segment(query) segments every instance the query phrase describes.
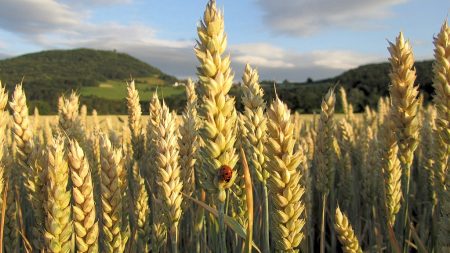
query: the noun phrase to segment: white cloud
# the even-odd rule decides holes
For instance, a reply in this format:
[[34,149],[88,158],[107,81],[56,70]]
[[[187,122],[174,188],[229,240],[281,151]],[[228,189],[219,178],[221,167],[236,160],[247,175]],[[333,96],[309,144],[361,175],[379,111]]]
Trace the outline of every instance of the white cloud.
[[324,29],[330,29],[338,27],[357,28],[367,27],[369,25],[374,25],[369,22],[381,19],[392,15],[391,7],[405,2],[409,0],[338,0],[334,1],[328,0],[282,0],[278,1],[268,0],[257,0],[264,13],[263,19],[274,32],[297,36],[303,36],[313,34],[319,32]]
[[357,67],[357,66],[371,62],[382,60],[377,56],[365,54],[361,54],[349,51],[335,50],[336,51],[330,50],[321,50],[319,51],[314,51],[310,53],[311,60],[312,60],[311,64],[315,66],[319,66],[328,68],[332,69],[345,70]]
[[247,44],[233,45],[230,47],[232,64],[237,76],[239,79],[245,64],[247,63],[258,68],[262,79],[269,79],[282,80],[286,78],[290,80],[299,81],[304,81],[308,76],[317,79],[331,77],[351,68],[354,68],[360,65],[382,60],[377,56],[349,51],[339,50],[320,50],[308,52],[300,52],[293,50],[285,49],[264,43]]
[[264,43],[256,43],[254,44],[243,44],[231,46],[230,49],[234,56],[233,59],[235,61],[244,64],[250,62],[255,65],[262,67],[273,68],[290,68],[294,67],[294,64],[285,61],[286,53],[283,49]]
[[[0,10],[0,29],[6,30],[19,36],[25,40],[44,49],[85,47],[109,50],[115,49],[129,54],[151,64],[165,72],[179,77],[194,76],[198,63],[193,51],[195,40],[167,40],[158,38],[157,30],[144,24],[136,23],[126,24],[113,22],[93,23],[88,21],[88,11],[81,6],[68,5],[51,0],[32,0],[21,0],[8,3],[9,10],[14,10],[13,14],[7,12],[3,6]],[[350,68],[373,61],[375,57],[348,51],[335,50],[304,52],[281,48],[268,43],[249,43],[245,44],[230,45],[229,50],[231,54],[232,66],[236,74],[235,80],[240,79],[245,64],[249,63],[258,68],[262,79],[266,79],[304,81],[308,76],[314,79],[330,77]],[[123,3],[125,0],[116,0],[115,3]],[[7,49],[1,51],[7,53]]]
[[351,51],[339,50],[319,50],[308,52],[297,52],[293,50],[288,50],[265,43],[255,43],[251,44],[231,45],[232,58],[233,60],[243,64],[248,62],[262,67],[273,68],[289,68],[313,66],[322,67],[332,69],[343,70],[356,67],[362,64],[376,60],[380,60],[376,57],[371,55],[356,53]]
[[[0,8],[0,28],[21,37],[35,46],[39,45],[42,49],[69,48],[84,47],[111,50],[115,49],[119,51],[129,53],[138,58],[150,63],[168,73],[178,75],[187,75],[195,73],[195,59],[193,51],[194,41],[188,40],[167,40],[158,38],[154,28],[139,23],[123,24],[113,22],[93,23],[88,21],[89,12],[83,4],[85,1],[76,3],[69,1],[62,3],[52,0],[19,0],[10,2]],[[129,3],[129,0],[115,0],[109,4]],[[94,0],[98,3],[107,0]]]
[[29,36],[33,35],[38,36],[45,32],[54,31],[63,31],[72,28],[80,23],[79,19],[83,18],[83,14],[75,12],[67,5],[59,3],[53,0],[20,0],[16,1],[3,1],[0,10],[0,27],[5,30],[16,33],[20,33]]

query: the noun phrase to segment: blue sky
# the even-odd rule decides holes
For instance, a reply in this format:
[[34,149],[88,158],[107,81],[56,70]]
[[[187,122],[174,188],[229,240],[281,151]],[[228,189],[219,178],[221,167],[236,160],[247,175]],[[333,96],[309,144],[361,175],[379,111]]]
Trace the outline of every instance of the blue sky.
[[[236,79],[240,78],[245,62],[258,68],[263,79],[304,81],[308,77],[315,79],[330,77],[362,64],[387,60],[387,40],[394,40],[401,30],[411,42],[417,59],[431,59],[433,54],[432,40],[450,11],[450,1],[445,0],[273,0],[217,0],[217,4],[225,13],[225,27],[229,41],[229,50]],[[207,0],[180,0],[164,1],[148,0],[0,0],[0,58],[10,57],[41,50],[85,47],[126,52],[167,72],[180,78],[195,77],[196,60],[192,49],[195,44],[196,26],[204,11]]]

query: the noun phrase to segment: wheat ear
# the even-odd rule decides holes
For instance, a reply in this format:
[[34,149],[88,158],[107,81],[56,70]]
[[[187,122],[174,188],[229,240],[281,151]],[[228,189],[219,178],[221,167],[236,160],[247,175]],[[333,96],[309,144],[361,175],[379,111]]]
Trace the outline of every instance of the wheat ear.
[[158,171],[157,177],[158,191],[158,195],[161,199],[163,203],[162,206],[166,214],[165,218],[167,226],[170,230],[171,243],[172,247],[172,252],[177,252],[178,248],[178,226],[182,211],[181,209],[182,197],[181,193],[183,185],[180,176],[180,168],[178,163],[179,153],[179,149],[177,139],[177,134],[175,120],[175,115],[169,112],[169,108],[163,102],[161,110],[161,119],[156,131],[157,131],[156,144],[157,142],[157,154],[156,158]]
[[398,147],[395,135],[392,131],[393,127],[391,121],[387,120],[380,126],[378,134],[378,142],[379,140],[378,149],[378,157],[380,158],[379,165],[384,177],[385,203],[387,214],[388,223],[392,226],[394,226],[396,216],[400,209],[402,193],[401,188],[401,178],[402,172],[399,158],[398,157]]
[[47,213],[45,221],[45,247],[47,252],[70,252],[72,247],[71,243],[71,239],[73,231],[70,200],[71,202],[71,195],[67,188],[69,181],[69,172],[66,154],[64,148],[64,139],[58,136],[48,148],[47,191],[46,207]]
[[338,206],[335,215],[335,222],[334,226],[336,231],[338,235],[338,238],[341,243],[342,247],[342,251],[345,253],[362,253],[362,250],[360,246],[357,238],[354,233],[353,229],[346,216],[341,211]]
[[450,251],[450,168],[449,162],[450,152],[450,65],[449,61],[450,57],[450,30],[447,21],[442,26],[440,31],[434,39],[435,51],[434,49],[435,61],[433,68],[434,76],[433,81],[436,95],[433,98],[435,106],[437,110],[435,138],[435,163],[434,167],[436,182],[435,182],[438,194],[438,198],[441,203],[440,208],[439,245],[441,252],[445,252]]
[[137,232],[137,248],[138,252],[149,252],[149,239],[151,235],[150,218],[149,200],[147,191],[145,185],[144,179],[139,175],[137,185],[137,192],[136,196],[135,205]]
[[395,44],[390,42],[389,51],[391,56],[389,59],[391,66],[390,79],[391,83],[390,88],[390,92],[392,104],[391,113],[391,120],[394,122],[396,135],[399,148],[399,156],[402,168],[402,189],[405,200],[402,216],[403,236],[403,249],[406,250],[408,246],[406,242],[409,228],[408,221],[408,217],[410,212],[409,203],[409,197],[411,176],[410,175],[415,151],[417,147],[419,139],[419,119],[417,116],[420,102],[418,98],[419,93],[418,88],[414,83],[416,78],[416,73],[414,67],[414,58],[411,46],[409,41],[405,41],[402,32],[396,39]]
[[122,192],[120,176],[123,172],[123,162],[121,149],[114,149],[107,135],[100,135],[101,159],[101,188],[102,210],[102,232],[101,249],[105,252],[122,252],[124,247],[121,231],[122,225]]
[[277,97],[267,111],[268,121],[268,139],[266,147],[266,154],[268,158],[267,169],[271,175],[268,182],[269,194],[272,201],[271,224],[273,231],[273,241],[277,251],[293,251],[301,242],[304,236],[302,229],[305,223],[302,214],[305,208],[302,200],[302,196],[305,192],[304,187],[300,184],[301,176],[299,166],[306,158],[302,149],[294,151],[295,140],[293,131],[294,127],[291,121],[290,112],[285,104],[284,105]]
[[158,174],[156,157],[157,157],[157,148],[158,126],[160,125],[161,117],[161,104],[156,91],[151,98],[149,109],[149,118],[146,131],[147,135],[147,167],[144,174],[148,181],[150,186],[151,201],[152,219],[152,251],[159,252],[165,243],[167,238],[167,228],[164,222],[164,216],[162,210],[162,202],[155,199],[158,198],[157,189],[157,179],[156,175]]
[[87,117],[88,109],[86,105],[84,103],[80,108],[80,123],[83,129],[87,130]]
[[259,83],[259,75],[256,69],[247,64],[242,78],[243,84],[242,89],[243,93],[242,98],[242,102],[244,106],[243,121],[246,132],[246,134],[244,141],[244,145],[250,164],[251,169],[255,172],[257,178],[262,183],[263,199],[263,220],[264,248],[266,251],[270,251],[269,239],[269,213],[268,204],[267,181],[270,176],[269,172],[266,169],[266,158],[264,150],[267,140],[267,120],[265,114],[266,105],[263,97],[264,93]]
[[129,83],[127,83],[127,96],[128,118],[128,123],[131,133],[131,140],[133,156],[135,160],[139,160],[143,154],[144,150],[144,136],[142,132],[141,113],[142,115],[141,109],[138,91],[136,89],[134,79]]
[[99,231],[96,213],[96,209],[94,199],[94,189],[91,172],[89,168],[89,164],[84,152],[76,140],[70,141],[68,156],[69,160],[69,165],[73,187],[72,189],[74,225],[76,241],[77,252],[98,252],[98,239]]
[[450,154],[450,103],[450,65],[449,61],[450,55],[450,28],[446,21],[442,26],[440,31],[434,39],[435,50],[434,51],[435,61],[433,65],[433,71],[434,75],[433,80],[435,91],[435,95],[433,99],[437,112],[435,121],[436,123],[435,140],[436,144],[435,153],[435,162],[436,187],[438,188],[438,192],[442,192],[445,188],[445,178],[448,173],[449,166],[448,161]]
[[399,157],[407,180],[409,176],[409,171],[412,164],[414,152],[418,143],[419,127],[419,123],[417,115],[419,102],[418,97],[418,87],[414,85],[416,74],[414,67],[414,59],[411,47],[409,42],[404,40],[403,34],[401,33],[396,39],[395,44],[390,42],[389,51],[391,55],[390,59],[391,67],[390,78],[391,80],[390,91],[392,103],[391,113],[391,117],[395,125],[399,148]]
[[[189,78],[186,84],[187,103],[182,115],[182,123],[179,129],[181,137],[179,140],[179,149],[180,158],[179,162],[181,170],[181,176],[183,184],[183,191],[186,195],[191,196],[195,189],[195,180],[194,169],[197,158],[197,151],[199,146],[198,135],[198,129],[199,123],[197,117],[197,96],[195,92],[195,85]],[[184,200],[183,210],[187,207],[186,202]]]
[[264,94],[262,89],[259,84],[259,77],[258,72],[247,64],[242,78],[243,82],[243,91],[242,102],[244,105],[244,125],[247,131],[246,145],[250,150],[250,154],[249,158],[251,165],[255,171],[258,179],[265,184],[270,175],[265,169],[265,162],[266,160],[264,152],[264,146],[266,142],[267,121],[264,115],[265,108],[266,106],[263,97]]
[[[0,83],[0,146],[0,165],[2,170],[1,172],[5,180],[4,182],[8,184],[6,204],[4,229],[3,246],[6,252],[20,252],[20,245],[18,229],[17,208],[17,203],[14,197],[14,191],[13,162],[11,156],[4,156],[4,152],[10,151],[7,145],[7,141],[5,137],[7,137],[6,128],[9,118],[9,113],[5,110],[7,105],[8,95],[5,89]],[[2,183],[2,192],[5,190]]]
[[350,206],[354,197],[354,174],[352,165],[353,165],[352,153],[355,140],[354,141],[355,136],[353,126],[349,123],[347,119],[343,119],[337,123],[337,137],[341,152],[340,163],[339,177],[339,181],[337,185],[339,190],[339,193],[341,200],[342,205],[347,211]]
[[232,173],[233,175],[230,180],[223,181],[219,177],[220,168],[225,165],[233,169],[236,164],[238,159],[234,146],[236,137],[236,129],[237,115],[234,106],[235,101],[228,94],[231,87],[234,75],[232,74],[229,56],[221,58],[226,48],[227,39],[224,30],[224,22],[223,13],[217,10],[215,1],[210,1],[207,5],[202,21],[197,29],[199,39],[195,51],[197,57],[201,66],[197,68],[200,81],[201,109],[199,113],[204,121],[200,132],[205,145],[201,147],[200,152],[202,156],[205,180],[203,180],[203,185],[207,191],[217,195],[218,200],[224,204],[226,196],[225,189],[230,188],[234,181],[237,173]]
[[334,148],[335,142],[335,138],[334,134],[335,130],[335,125],[333,117],[334,116],[335,98],[334,90],[330,89],[325,96],[322,102],[321,107],[322,111],[320,116],[316,140],[314,155],[315,155],[315,164],[317,171],[317,182],[316,186],[319,192],[326,195],[333,187],[335,170],[334,167],[334,162],[336,158]]
[[79,142],[81,146],[85,147],[85,134],[83,126],[80,119],[79,112],[79,95],[73,91],[68,98],[62,97],[62,102],[59,115],[59,126],[61,130],[71,138],[75,139]]

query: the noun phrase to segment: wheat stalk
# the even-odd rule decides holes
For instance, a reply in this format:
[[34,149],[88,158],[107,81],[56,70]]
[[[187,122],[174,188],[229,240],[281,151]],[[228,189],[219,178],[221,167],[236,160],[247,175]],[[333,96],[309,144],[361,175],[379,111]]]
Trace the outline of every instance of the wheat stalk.
[[128,118],[128,123],[131,133],[131,139],[133,156],[135,160],[139,160],[143,154],[144,150],[144,136],[142,132],[141,114],[141,109],[138,91],[136,89],[134,79],[129,84],[127,81],[127,96]]
[[216,7],[215,1],[210,1],[207,6],[202,21],[197,29],[199,38],[195,51],[197,57],[200,63],[200,67],[198,67],[198,74],[200,81],[201,109],[199,113],[204,122],[200,132],[205,145],[201,147],[200,151],[203,161],[204,176],[203,185],[207,191],[216,194],[218,199],[221,203],[225,202],[226,195],[225,190],[231,187],[236,177],[236,173],[232,173],[232,178],[228,181],[221,180],[218,175],[222,165],[226,165],[231,168],[235,166],[238,158],[234,146],[236,137],[235,132],[235,127],[237,119],[237,115],[234,107],[234,99],[229,97],[228,93],[232,85],[233,77],[230,66],[230,61],[229,56],[221,57],[225,50],[227,40],[224,31],[224,20],[222,12],[218,11]]
[[[202,159],[202,187],[212,194],[219,202],[219,252],[226,252],[225,231],[224,218],[226,195],[226,190],[232,186],[237,176],[233,169],[237,163],[238,157],[235,150],[237,113],[234,106],[235,102],[228,94],[232,84],[234,75],[231,70],[229,56],[221,57],[226,48],[227,39],[224,29],[224,20],[223,13],[217,10],[215,0],[210,0],[207,5],[202,20],[198,26],[197,29],[199,39],[194,50],[200,65],[197,69],[198,76],[200,80],[200,88],[201,104],[199,114],[203,121],[200,132],[204,145],[201,146],[200,151]],[[231,168],[231,177],[224,180],[220,175],[224,167]]]
[[147,126],[147,149],[148,167],[145,172],[144,175],[148,180],[152,189],[154,189],[156,184],[155,177],[150,176],[156,174],[156,162],[155,164],[156,148],[157,128],[160,123],[160,116],[161,104],[158,97],[157,93],[155,92],[152,97],[149,107],[149,118]]
[[[231,203],[231,209],[232,217],[240,223],[244,229],[247,227],[248,217],[248,211],[246,203],[246,196],[245,181],[243,175],[244,166],[242,162],[239,162],[236,166],[235,171],[238,175],[234,183],[231,188],[229,196]],[[237,135],[236,148],[244,147],[243,143],[247,137],[247,132],[244,126],[244,122],[243,115],[239,113],[238,116],[238,131]],[[240,160],[243,161],[244,158],[240,156]]]
[[60,129],[66,134],[67,134],[69,138],[73,138],[77,140],[85,148],[85,130],[81,122],[82,122],[79,115],[79,96],[73,90],[69,98],[62,96],[62,100],[59,114],[59,118],[58,120]]
[[321,105],[322,110],[320,116],[315,147],[317,149],[314,151],[315,157],[315,164],[317,171],[317,179],[316,186],[319,192],[326,195],[333,187],[335,170],[334,163],[336,157],[334,147],[336,141],[334,136],[335,126],[333,117],[334,115],[335,99],[334,90],[330,89],[325,96]]
[[64,139],[58,136],[48,148],[47,191],[47,197],[45,205],[47,213],[45,220],[45,249],[49,252],[71,252],[71,239],[73,231],[70,200],[71,202],[71,195],[67,188],[69,181],[69,172],[66,154],[64,150]]
[[94,200],[94,191],[91,173],[89,168],[89,164],[84,152],[76,140],[70,141],[68,156],[69,160],[69,165],[73,187],[72,189],[74,226],[77,252],[98,252],[98,239],[99,231]]
[[344,88],[344,87],[340,86],[339,90],[341,101],[342,106],[345,117],[347,121],[352,121],[354,118],[353,111],[353,107],[352,105],[348,103],[347,96],[347,94]]
[[[414,59],[411,47],[408,41],[404,41],[402,32],[396,39],[395,44],[390,43],[389,51],[391,55],[390,59],[391,67],[390,77],[391,81],[390,90],[392,104],[391,113],[391,117],[394,123],[399,147],[399,156],[407,181],[409,177],[409,172],[413,159],[414,152],[418,144],[419,124],[417,116],[419,106],[418,93],[418,87],[414,85],[416,74],[413,66]],[[405,194],[409,193],[406,190]]]
[[342,251],[345,253],[362,253],[362,250],[360,246],[357,238],[354,233],[353,229],[346,216],[341,211],[339,207],[337,207],[335,214],[335,222],[334,226],[336,231],[338,235],[339,241],[341,242],[342,246]]
[[[189,78],[186,84],[187,103],[181,118],[182,122],[179,129],[181,137],[179,140],[179,155],[180,157],[179,162],[181,170],[181,176],[183,184],[183,192],[188,196],[192,196],[195,189],[195,180],[194,169],[197,158],[197,151],[199,147],[198,134],[198,129],[199,123],[197,117],[197,96],[195,92],[195,85]],[[186,209],[187,205],[187,201],[184,201],[183,209]]]
[[149,244],[148,242],[151,235],[150,226],[150,211],[148,201],[148,195],[143,178],[139,176],[138,180],[138,184],[137,195],[134,208],[136,212],[137,232],[138,239],[137,240],[137,248],[138,252],[149,252]]
[[436,182],[435,181],[440,203],[439,250],[445,252],[450,250],[450,186],[449,164],[450,150],[450,69],[449,63],[450,51],[450,30],[447,21],[442,26],[440,31],[434,39],[435,51],[434,49],[435,62],[433,65],[433,70],[434,76],[433,81],[436,95],[433,98],[437,112],[436,121],[435,140],[436,144],[435,151],[435,165],[434,167]]
[[391,56],[389,59],[391,66],[390,78],[391,82],[390,88],[390,92],[392,104],[391,113],[391,119],[395,125],[395,130],[399,148],[399,156],[403,172],[402,175],[403,196],[405,197],[405,202],[403,214],[403,250],[406,251],[408,246],[406,242],[409,228],[408,221],[409,212],[410,174],[414,156],[414,152],[417,148],[419,136],[419,119],[417,116],[419,105],[418,92],[418,86],[414,85],[416,74],[414,67],[414,58],[411,47],[409,42],[404,40],[403,34],[401,32],[396,39],[395,44],[390,42],[389,51]]
[[177,134],[174,114],[170,113],[168,108],[163,101],[160,113],[161,119],[157,128],[157,138],[156,136],[157,150],[156,160],[158,171],[157,177],[158,191],[158,195],[161,199],[163,203],[162,206],[165,213],[165,221],[170,232],[172,248],[172,252],[177,252],[178,248],[178,226],[182,211],[181,209],[182,197],[181,193],[183,185],[180,176],[180,168],[178,164],[179,150],[177,139]]
[[256,69],[252,69],[250,65],[247,64],[242,78],[243,82],[242,91],[242,102],[244,106],[244,111],[242,120],[246,131],[246,135],[244,139],[244,146],[252,169],[255,173],[258,179],[262,183],[263,197],[263,216],[264,250],[268,251],[270,250],[269,239],[269,219],[267,185],[267,181],[270,176],[269,172],[266,169],[266,160],[264,149],[267,139],[267,120],[264,114],[266,106],[263,97],[264,93],[259,83],[259,75]]
[[353,174],[354,174],[352,166],[353,164],[352,157],[352,153],[355,140],[353,139],[355,138],[354,131],[352,126],[346,119],[340,120],[337,125],[337,137],[341,152],[340,163],[339,177],[339,181],[337,185],[341,199],[342,206],[347,210],[351,203],[354,197],[354,179]]
[[424,168],[427,177],[428,189],[427,193],[434,206],[437,206],[438,202],[437,190],[436,183],[437,179],[435,173],[435,155],[436,153],[435,148],[436,142],[434,133],[436,132],[435,117],[436,119],[436,112],[435,107],[431,106],[424,112],[423,125],[421,131],[420,148],[420,152],[421,156],[419,167]]
[[123,173],[123,160],[121,150],[113,148],[112,144],[107,136],[103,134],[100,136],[101,158],[101,177],[102,221],[102,232],[101,249],[105,252],[122,252],[124,245],[121,232],[122,224],[122,192],[120,175]]
[[264,94],[262,89],[259,84],[259,77],[258,72],[247,64],[242,78],[243,82],[243,91],[242,102],[244,105],[244,117],[243,121],[247,132],[246,145],[249,150],[250,155],[249,158],[251,165],[255,171],[258,179],[265,184],[270,175],[265,169],[265,161],[264,146],[266,142],[267,121],[264,115],[265,108],[266,106],[263,97]]
[[3,230],[4,232],[3,245],[0,245],[4,247],[6,252],[18,252],[19,248],[19,236],[17,232],[17,217],[16,212],[17,208],[14,199],[14,194],[12,182],[11,171],[11,159],[6,155],[8,150],[6,136],[6,127],[9,120],[9,114],[6,109],[8,98],[8,93],[2,85],[0,80],[0,192],[2,197],[0,202],[3,206],[3,191],[5,191],[4,187],[9,180],[9,186],[6,193],[7,193],[6,206],[5,213],[0,213],[6,217]]
[[379,147],[378,149],[379,165],[384,177],[385,203],[387,214],[388,222],[393,228],[396,216],[400,209],[402,196],[401,185],[401,178],[402,172],[399,158],[398,157],[398,147],[395,135],[392,131],[393,126],[389,120],[385,120],[383,124],[380,127],[378,134]]
[[301,199],[304,192],[304,187],[300,184],[301,176],[299,166],[306,158],[302,149],[294,151],[295,140],[293,132],[294,128],[291,121],[290,112],[286,105],[276,98],[267,111],[268,123],[268,139],[266,147],[266,156],[268,157],[267,168],[271,176],[268,181],[269,195],[272,201],[271,224],[273,231],[273,241],[277,251],[293,251],[301,242],[304,236],[302,229],[306,221],[301,217],[305,207]]
[[88,109],[86,105],[84,104],[83,104],[80,109],[80,123],[83,129],[87,130],[87,117]]
[[[26,97],[21,84],[18,84],[15,88],[10,106],[13,113],[13,126],[12,130],[16,144],[16,148],[18,161],[19,165],[26,171],[23,176],[25,177],[29,174],[32,174],[28,165],[28,159],[33,149],[33,134],[32,129],[30,125],[28,113],[28,108],[26,102]],[[32,187],[33,182],[26,182],[31,185],[28,186],[29,190],[32,190],[33,186]]]
[[157,197],[157,176],[153,176],[158,174],[156,159],[157,155],[157,148],[158,126],[160,125],[161,117],[161,104],[156,91],[151,98],[149,109],[149,118],[146,131],[147,135],[147,152],[148,166],[144,174],[148,181],[150,186],[151,201],[152,219],[152,251],[159,252],[165,243],[167,236],[167,228],[164,222],[164,216],[162,213],[162,201],[154,201]]

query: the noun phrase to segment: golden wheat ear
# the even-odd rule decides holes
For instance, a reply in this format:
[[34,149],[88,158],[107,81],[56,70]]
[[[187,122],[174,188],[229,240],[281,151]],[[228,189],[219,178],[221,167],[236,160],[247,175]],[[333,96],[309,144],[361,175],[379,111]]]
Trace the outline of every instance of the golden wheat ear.
[[360,246],[357,238],[355,235],[352,227],[348,220],[347,216],[341,212],[340,208],[338,207],[336,208],[335,217],[335,222],[334,226],[336,231],[338,235],[338,238],[341,243],[342,247],[342,251],[345,253],[361,253],[363,252]]
[[87,158],[83,150],[76,140],[70,140],[69,145],[68,159],[72,183],[73,211],[74,228],[77,252],[98,252],[98,242],[99,232],[98,221],[94,199],[94,189],[91,172]]
[[47,185],[47,195],[45,207],[47,211],[45,222],[45,232],[44,236],[45,240],[45,249],[49,252],[69,252],[72,246],[71,238],[73,231],[73,226],[71,212],[71,193],[67,189],[69,181],[69,172],[67,156],[65,149],[65,140],[58,135],[48,147],[48,161],[47,178],[49,183]]
[[[305,191],[304,186],[300,184],[302,175],[301,174],[302,170],[297,168],[305,161],[306,157],[301,149],[294,150],[295,143],[294,132],[294,128],[291,119],[290,112],[285,104],[276,98],[267,111],[268,119],[268,139],[266,147],[266,154],[268,158],[267,169],[270,174],[268,185],[270,199],[272,200],[271,226],[273,233],[275,248],[279,251],[291,251],[298,247],[304,237],[302,229],[305,223],[304,217],[302,215],[305,208],[302,198]],[[287,177],[282,175],[291,175]]]

